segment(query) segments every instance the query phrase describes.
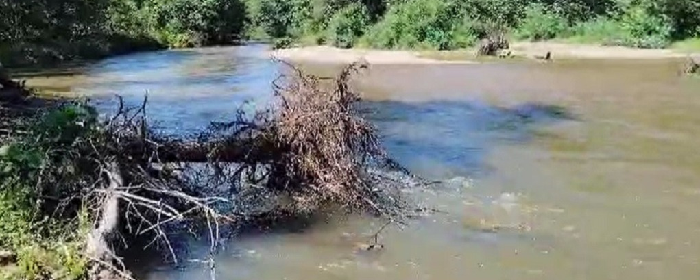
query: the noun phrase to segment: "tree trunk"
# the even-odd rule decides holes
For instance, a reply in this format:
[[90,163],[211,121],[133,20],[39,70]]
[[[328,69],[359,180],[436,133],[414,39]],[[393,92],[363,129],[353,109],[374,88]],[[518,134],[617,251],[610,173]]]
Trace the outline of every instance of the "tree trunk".
[[[283,152],[283,148],[279,147],[263,137],[255,137],[232,140],[226,140],[215,142],[182,142],[176,141],[159,143],[159,147],[157,148],[158,160],[164,163],[171,162],[189,162],[198,163],[207,162],[211,160],[219,162],[254,163],[267,163],[272,161],[278,153]],[[146,152],[149,148],[144,146],[142,142],[138,142],[131,145],[123,150],[130,151],[133,156],[138,157],[147,154],[151,154]]]

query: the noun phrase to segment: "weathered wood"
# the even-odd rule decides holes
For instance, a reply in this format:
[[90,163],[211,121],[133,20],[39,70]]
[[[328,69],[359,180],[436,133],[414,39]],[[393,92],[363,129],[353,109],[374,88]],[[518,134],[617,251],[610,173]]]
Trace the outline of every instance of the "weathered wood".
[[506,50],[510,49],[509,42],[503,33],[494,33],[487,37],[488,38],[483,38],[480,42],[479,48],[476,55],[483,56],[492,56],[497,55],[500,50]]
[[[213,160],[220,162],[253,163],[263,163],[272,162],[275,156],[283,151],[282,147],[277,146],[263,137],[256,137],[252,138],[231,139],[219,141],[203,142],[165,141],[161,141],[157,148],[158,160],[164,163],[171,162],[184,162],[201,163]],[[151,154],[144,152],[150,149],[141,142],[137,142],[128,146],[125,150],[130,152],[132,156],[139,157],[146,154]]]
[[688,61],[685,66],[683,72],[686,74],[700,74],[700,58],[689,57]]
[[5,266],[15,264],[17,260],[17,257],[15,253],[9,250],[0,250],[0,266]]

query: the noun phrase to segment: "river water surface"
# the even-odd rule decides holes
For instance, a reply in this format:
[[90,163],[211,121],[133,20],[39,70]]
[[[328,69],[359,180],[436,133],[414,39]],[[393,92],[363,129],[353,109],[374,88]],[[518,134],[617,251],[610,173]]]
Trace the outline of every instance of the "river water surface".
[[[321,279],[374,279],[393,280],[426,279],[583,279],[700,279],[700,79],[677,76],[677,62],[665,60],[630,60],[602,61],[588,60],[497,64],[446,65],[376,65],[359,77],[359,86],[363,90],[369,119],[379,127],[387,152],[418,175],[446,182],[432,189],[406,194],[441,212],[401,227],[389,226],[378,239],[386,248],[373,252],[356,252],[357,243],[369,243],[370,237],[383,223],[362,216],[316,225],[302,232],[255,235],[229,241],[217,261],[217,279]],[[171,133],[191,133],[209,122],[229,119],[244,99],[264,104],[280,67],[264,56],[264,45],[145,53],[105,60],[49,77],[33,77],[28,84],[55,90],[65,90],[92,97],[105,113],[115,108],[113,94],[122,94],[130,104],[137,104],[148,91],[150,118]],[[178,269],[145,265],[144,279],[209,279],[207,268],[194,263]],[[311,71],[330,74],[337,66],[309,65]],[[193,254],[197,254],[197,244],[193,244]]]

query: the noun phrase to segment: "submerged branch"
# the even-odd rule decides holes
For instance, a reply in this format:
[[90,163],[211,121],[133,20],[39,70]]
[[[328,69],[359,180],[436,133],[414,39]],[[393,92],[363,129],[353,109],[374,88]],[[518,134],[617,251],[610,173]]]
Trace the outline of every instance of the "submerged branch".
[[110,239],[114,234],[134,238],[145,234],[150,242],[144,246],[158,245],[176,263],[178,252],[169,238],[170,228],[184,226],[206,235],[211,243],[209,257],[211,263],[219,245],[222,224],[256,223],[255,219],[272,220],[288,215],[302,215],[316,212],[326,206],[340,206],[348,210],[369,212],[399,222],[406,217],[406,206],[399,194],[407,182],[396,177],[411,175],[387,156],[380,145],[375,128],[356,111],[355,106],[361,99],[359,93],[352,89],[349,82],[355,72],[368,66],[364,64],[351,64],[332,81],[305,74],[289,64],[290,72],[274,82],[274,99],[269,110],[260,111],[251,117],[245,117],[241,109],[233,122],[214,125],[194,140],[166,138],[149,129],[145,114],[146,102],[135,108],[127,108],[119,98],[119,112],[104,121],[99,121],[92,107],[79,104],[69,104],[48,115],[23,137],[23,147],[29,147],[43,157],[40,178],[33,183],[37,209],[54,217],[75,218],[84,208],[95,226],[87,238],[86,252],[96,267],[122,267],[116,254],[119,244]]

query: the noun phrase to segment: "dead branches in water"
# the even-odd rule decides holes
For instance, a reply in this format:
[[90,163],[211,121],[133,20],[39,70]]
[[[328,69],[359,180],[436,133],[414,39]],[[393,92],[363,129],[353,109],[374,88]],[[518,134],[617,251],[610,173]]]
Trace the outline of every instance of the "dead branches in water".
[[374,211],[386,215],[393,211],[383,208],[384,202],[377,200],[380,184],[390,182],[380,182],[369,174],[372,163],[386,163],[386,156],[379,144],[374,127],[356,113],[354,105],[360,100],[359,94],[351,89],[349,85],[351,74],[367,66],[363,64],[353,64],[343,70],[336,80],[325,89],[317,77],[303,75],[295,69],[294,74],[276,83],[276,95],[279,99],[277,112],[266,133],[282,150],[271,167],[272,180],[268,182],[268,187],[291,192],[296,203],[303,207],[314,209],[317,203],[333,202]]
[[689,57],[687,62],[685,64],[683,70],[682,70],[684,74],[700,74],[700,58]]
[[489,32],[486,37],[481,40],[477,52],[477,56],[495,56],[499,54],[503,50],[509,50],[510,48],[509,40],[506,37],[506,32],[502,28],[494,27]]
[[351,64],[334,79],[324,79],[306,74],[289,64],[289,73],[274,81],[274,98],[268,109],[249,116],[240,111],[235,121],[214,124],[195,139],[180,139],[159,135],[149,128],[145,112],[147,101],[138,107],[128,108],[120,100],[118,112],[110,118],[99,120],[93,108],[80,103],[68,104],[46,115],[22,141],[21,152],[34,154],[41,159],[41,164],[27,167],[21,179],[32,183],[32,202],[41,214],[57,219],[72,219],[81,215],[82,210],[95,224],[87,240],[87,255],[94,260],[96,267],[123,270],[119,256],[120,239],[132,239],[136,236],[148,236],[152,241],[145,246],[157,245],[177,262],[177,250],[170,242],[169,233],[173,227],[187,227],[206,235],[211,243],[210,258],[217,252],[222,226],[238,224],[256,217],[269,217],[282,213],[294,215],[312,213],[326,206],[340,206],[350,210],[366,211],[394,220],[403,219],[405,207],[398,194],[406,182],[400,175],[408,175],[404,169],[398,167],[382,150],[375,128],[360,115],[355,108],[361,97],[350,85],[352,75],[368,66],[363,64]]

